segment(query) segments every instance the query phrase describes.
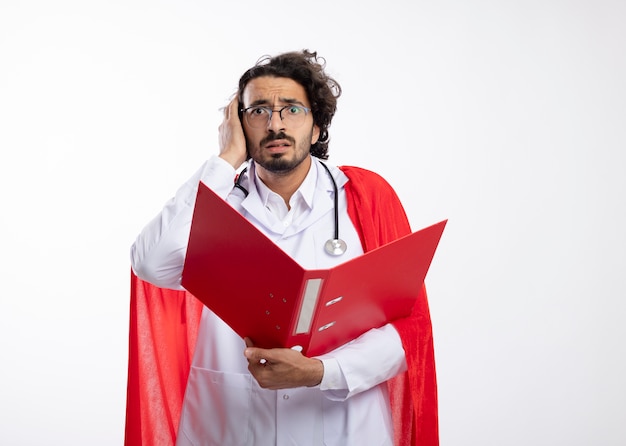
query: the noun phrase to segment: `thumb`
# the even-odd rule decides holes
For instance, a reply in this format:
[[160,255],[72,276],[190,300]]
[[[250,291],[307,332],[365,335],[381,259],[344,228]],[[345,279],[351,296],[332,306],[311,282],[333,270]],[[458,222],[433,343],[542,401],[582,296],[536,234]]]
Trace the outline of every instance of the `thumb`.
[[269,351],[261,348],[253,347],[247,347],[244,352],[244,356],[250,361],[258,362],[260,361],[265,362],[271,354]]
[[244,351],[244,356],[250,361],[254,361],[256,362],[261,361],[265,362],[267,354],[267,350],[255,347],[254,348],[254,344],[250,338],[246,337],[244,340],[246,345],[246,349]]

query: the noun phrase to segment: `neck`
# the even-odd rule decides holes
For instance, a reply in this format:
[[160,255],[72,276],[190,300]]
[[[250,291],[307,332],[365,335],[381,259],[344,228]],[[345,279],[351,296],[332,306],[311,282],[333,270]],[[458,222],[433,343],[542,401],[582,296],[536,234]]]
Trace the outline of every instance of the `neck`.
[[258,176],[268,188],[282,197],[289,209],[290,207],[289,202],[291,197],[300,186],[306,177],[311,166],[312,157],[308,155],[300,164],[290,171],[284,172],[275,172],[268,170],[257,164],[254,165],[257,170]]

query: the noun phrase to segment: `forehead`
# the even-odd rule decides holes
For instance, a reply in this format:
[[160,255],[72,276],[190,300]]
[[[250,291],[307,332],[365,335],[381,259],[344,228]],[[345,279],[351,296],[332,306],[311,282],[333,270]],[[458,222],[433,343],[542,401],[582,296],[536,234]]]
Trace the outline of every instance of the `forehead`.
[[272,105],[277,103],[297,101],[308,107],[308,100],[306,92],[302,85],[290,78],[267,76],[260,76],[249,81],[243,91],[242,98],[245,105],[266,103]]

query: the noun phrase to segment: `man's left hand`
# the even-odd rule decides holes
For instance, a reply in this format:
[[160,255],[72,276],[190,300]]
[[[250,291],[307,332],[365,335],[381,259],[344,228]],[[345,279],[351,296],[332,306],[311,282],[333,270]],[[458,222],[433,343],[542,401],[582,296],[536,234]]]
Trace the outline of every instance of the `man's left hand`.
[[264,349],[255,347],[249,338],[245,338],[246,347],[244,354],[249,363],[248,369],[262,388],[274,390],[307,386],[311,387],[320,384],[324,371],[323,363],[319,359],[306,357],[296,350],[284,348]]

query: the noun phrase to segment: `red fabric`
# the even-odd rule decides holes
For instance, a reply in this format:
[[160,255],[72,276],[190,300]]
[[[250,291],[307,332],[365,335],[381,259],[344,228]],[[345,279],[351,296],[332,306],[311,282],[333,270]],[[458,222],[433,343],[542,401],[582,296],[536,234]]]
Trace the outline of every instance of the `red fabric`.
[[176,437],[186,385],[196,341],[202,308],[202,304],[190,294],[186,292],[159,288],[136,277],[131,270],[131,295],[128,378],[125,441],[126,446],[166,446],[175,444]]
[[[410,316],[393,322],[401,338],[406,356],[408,368],[407,372],[396,377],[388,382],[390,393],[396,446],[418,445],[423,446],[435,446],[439,444],[438,435],[438,414],[437,391],[432,330],[425,286],[423,287]],[[360,236],[364,251],[368,251],[412,232],[404,210],[395,192],[383,178],[373,172],[353,167],[341,167],[350,180],[345,187],[348,200],[348,212]]]
[[[143,281],[131,273],[131,298],[125,446],[166,446],[175,444],[180,414],[198,330],[202,304],[187,292],[162,289]],[[394,323],[403,343],[407,359],[408,371],[389,381],[389,385],[396,446],[438,446],[437,396],[432,332],[425,288],[423,288],[411,316]],[[383,178],[369,171],[353,167],[341,167],[350,180],[346,185],[349,214],[360,236],[364,251],[368,251],[409,233],[410,229],[407,217],[396,194]]]

